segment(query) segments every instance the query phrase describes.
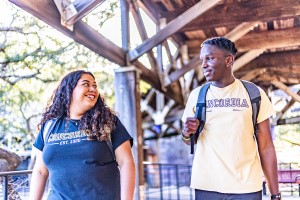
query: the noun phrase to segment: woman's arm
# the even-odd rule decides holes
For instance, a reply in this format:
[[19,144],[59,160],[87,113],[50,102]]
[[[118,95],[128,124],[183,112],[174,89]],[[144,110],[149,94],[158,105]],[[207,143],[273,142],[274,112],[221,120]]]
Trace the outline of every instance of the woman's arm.
[[271,194],[277,194],[279,193],[278,184],[278,178],[277,161],[276,154],[275,150],[270,131],[270,128],[269,119],[267,119],[262,122],[258,124],[258,148],[261,161],[262,168]]
[[124,200],[132,200],[133,198],[135,186],[135,173],[136,175],[134,161],[131,149],[130,141],[128,140],[122,144],[115,150],[116,156],[117,161],[120,169],[121,189],[121,199]]
[[44,192],[45,188],[49,173],[48,170],[45,165],[42,158],[42,151],[38,150],[39,149],[34,148],[36,155],[36,161],[35,165],[33,169],[30,186],[30,190],[29,199],[32,200],[41,200],[43,197]]

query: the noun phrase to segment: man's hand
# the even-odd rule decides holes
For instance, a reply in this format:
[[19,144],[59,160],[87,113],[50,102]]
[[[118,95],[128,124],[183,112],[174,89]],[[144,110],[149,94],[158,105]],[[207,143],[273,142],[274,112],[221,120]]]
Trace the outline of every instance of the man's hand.
[[190,135],[195,134],[199,125],[200,124],[198,119],[193,117],[189,117],[185,120],[187,121],[183,124],[182,136],[187,139],[188,138],[190,138]]

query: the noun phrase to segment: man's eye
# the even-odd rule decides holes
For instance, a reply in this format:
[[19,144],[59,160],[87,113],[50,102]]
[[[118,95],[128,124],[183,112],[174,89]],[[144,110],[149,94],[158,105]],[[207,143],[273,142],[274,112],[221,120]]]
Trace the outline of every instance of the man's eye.
[[97,88],[97,85],[93,85],[94,88]]
[[89,86],[89,84],[87,83],[83,83],[83,86]]

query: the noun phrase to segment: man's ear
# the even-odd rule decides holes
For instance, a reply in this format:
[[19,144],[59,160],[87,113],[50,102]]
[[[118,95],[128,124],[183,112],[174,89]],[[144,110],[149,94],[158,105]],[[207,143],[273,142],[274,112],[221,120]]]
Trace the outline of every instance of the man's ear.
[[233,55],[229,55],[227,56],[225,61],[227,66],[232,66],[234,61],[234,56]]

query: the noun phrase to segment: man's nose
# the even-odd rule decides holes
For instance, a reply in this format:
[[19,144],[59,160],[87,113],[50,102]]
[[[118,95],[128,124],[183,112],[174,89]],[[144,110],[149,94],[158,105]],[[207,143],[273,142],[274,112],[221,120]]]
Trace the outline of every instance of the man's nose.
[[207,67],[207,63],[204,61],[203,60],[201,64],[202,68],[206,68]]

